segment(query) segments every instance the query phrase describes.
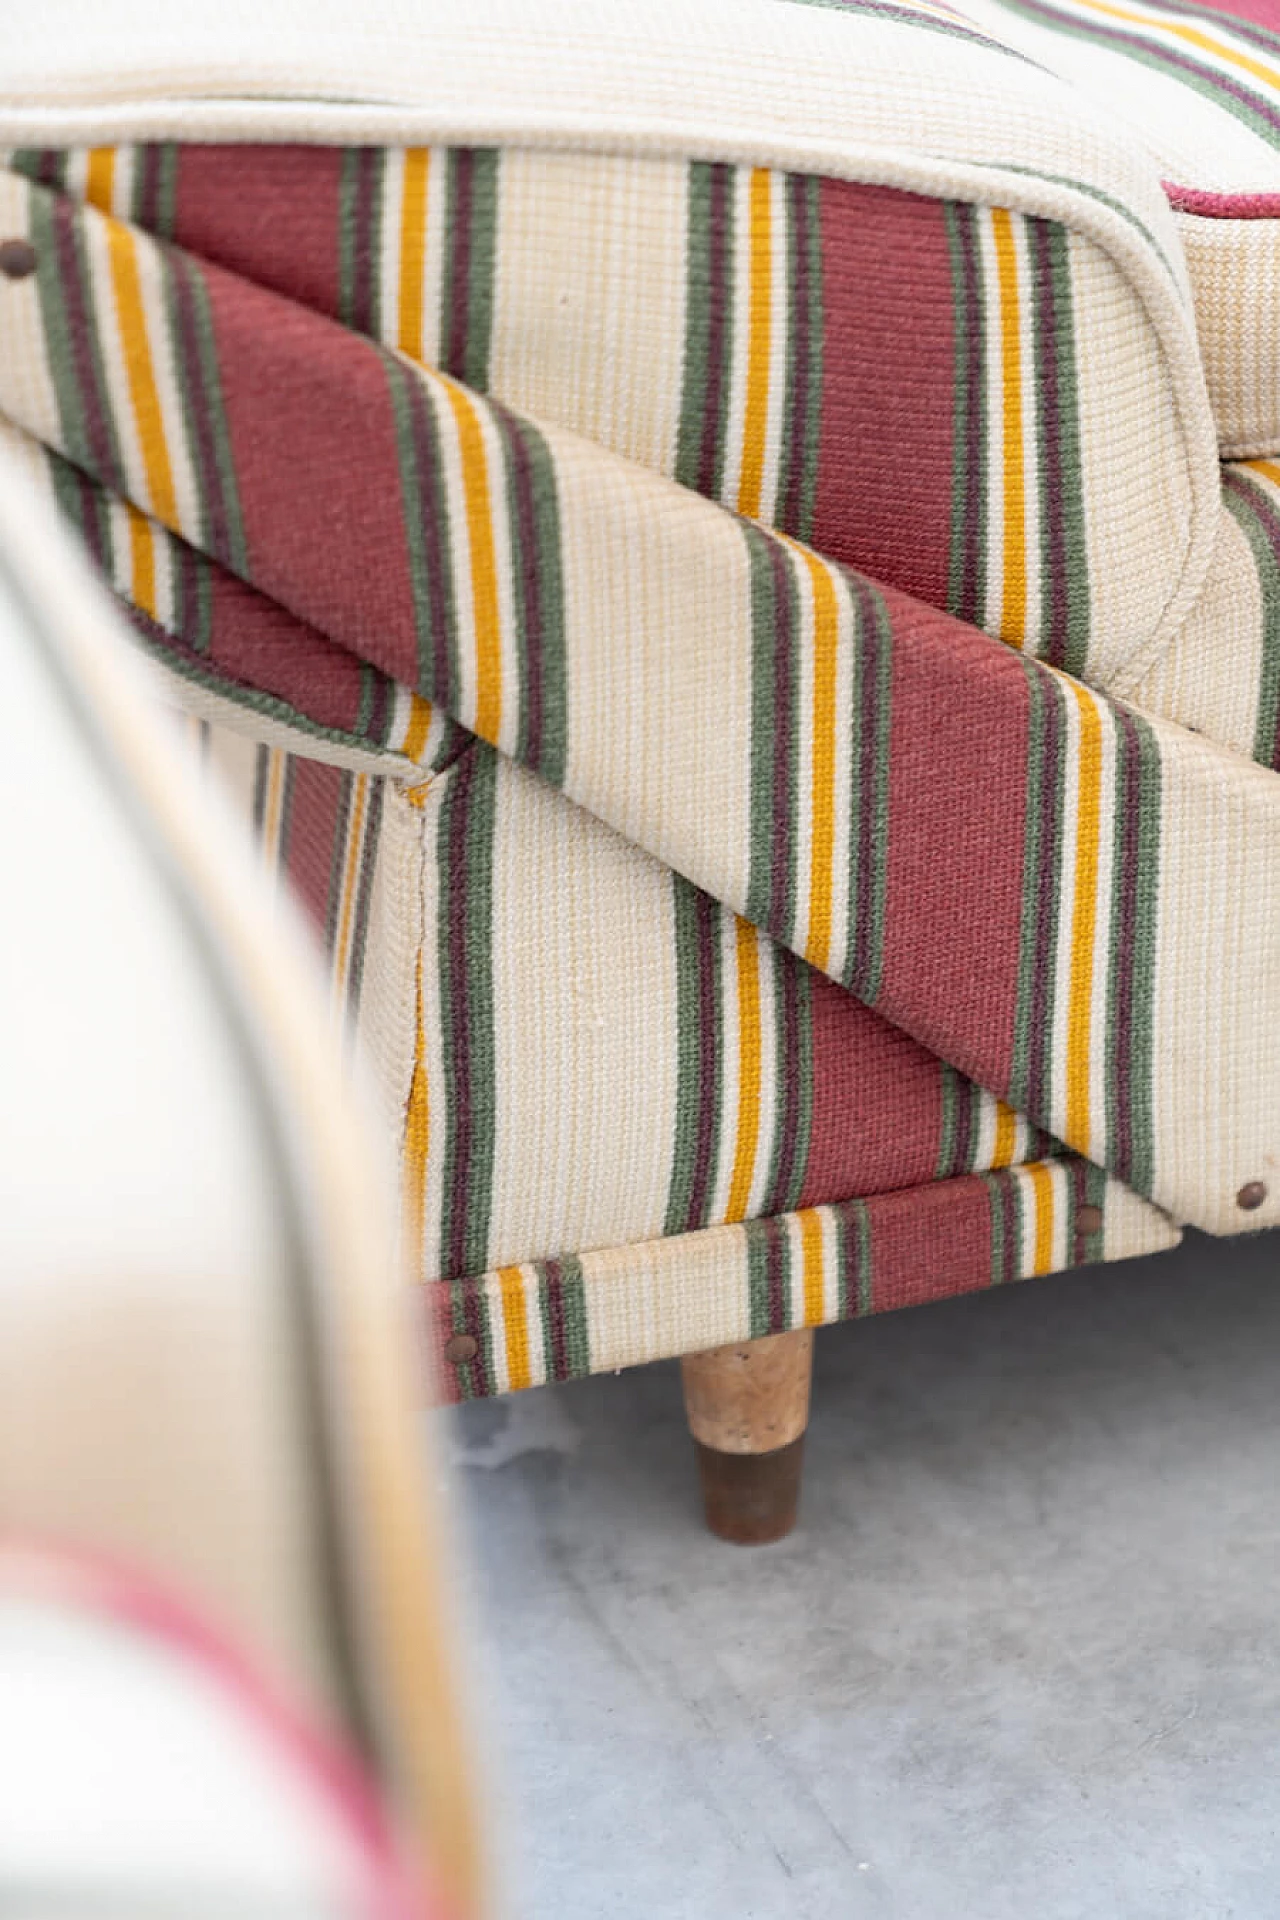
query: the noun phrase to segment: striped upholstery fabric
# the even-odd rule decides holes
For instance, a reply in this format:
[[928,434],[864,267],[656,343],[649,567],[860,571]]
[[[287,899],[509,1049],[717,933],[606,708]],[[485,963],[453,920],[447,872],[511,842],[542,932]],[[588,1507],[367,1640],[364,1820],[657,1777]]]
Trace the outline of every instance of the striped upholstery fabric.
[[1280,297],[1280,23],[1268,0],[1232,0],[1226,5],[1189,0],[976,0],[964,10],[996,37],[1020,49],[1126,120],[1148,148],[1166,183],[1192,282],[1206,377],[1224,455],[1238,458],[1280,452],[1280,363],[1270,321]]
[[[235,392],[221,391],[200,355],[199,330],[218,335],[237,285],[193,265],[193,256],[345,324],[542,422],[564,426],[1087,678],[1142,646],[1166,604],[1187,548],[1190,501],[1178,419],[1161,356],[1131,295],[1097,245],[1057,222],[846,181],[743,166],[477,149],[244,149],[177,146],[11,154],[5,230],[31,231],[44,258],[60,263],[42,291],[50,321],[108,328],[89,349],[104,368],[108,391],[97,403],[70,358],[49,368],[58,413],[11,414],[196,539],[197,515],[212,535],[207,445],[183,413],[183,396],[200,393],[210,433],[234,444]],[[145,307],[174,329],[176,366],[155,366],[154,408],[172,475],[127,473],[128,426],[117,424],[115,453],[90,449],[91,415],[113,409],[109,370],[117,346],[99,275],[117,285],[126,244],[137,282],[136,328]],[[273,301],[245,314],[246,324],[277,331],[286,310]],[[204,542],[235,566],[237,527]],[[73,216],[84,203],[130,225]],[[154,233],[182,251],[159,251],[141,236]],[[1130,564],[1109,564],[1121,540]]]
[[[1064,1150],[789,952],[480,742],[428,784],[406,788],[273,750],[202,722],[202,745],[257,826],[269,865],[287,875],[326,933],[340,1015],[352,1015],[383,1065],[393,1113],[402,1114],[409,1163],[416,1134],[438,1138],[407,1198],[419,1277],[463,1278],[517,1260],[655,1237],[1061,1154]],[[384,953],[395,945],[421,980],[413,988],[385,979]],[[377,1030],[390,1009],[406,1015],[395,1038]],[[536,980],[527,980],[530,951],[540,957]]]
[[1146,674],[1132,696],[1140,707],[1161,713],[1269,767],[1280,769],[1280,461],[1259,459],[1222,466],[1223,501],[1218,551],[1201,600],[1183,631]]
[[201,720],[192,741],[255,824],[268,866],[291,881],[326,934],[339,1020],[352,1020],[377,1069],[404,1166],[406,1241],[415,1272],[428,1284],[429,1326],[438,1350],[453,1332],[476,1339],[475,1359],[441,1371],[463,1395],[507,1390],[796,1326],[833,1320],[1172,1244],[1178,1235],[1166,1217],[1034,1128],[793,955],[479,741],[427,782],[410,786],[306,759]]
[[424,5],[364,36],[330,0],[204,39],[150,0],[130,0],[138,32],[113,53],[111,99],[93,81],[94,27],[12,67],[0,105],[0,231],[29,244],[31,271],[0,282],[0,432],[80,532],[174,686],[328,940],[337,999],[377,1063],[405,1172],[407,1239],[437,1330],[470,1334],[457,1390],[482,1393],[1165,1244],[1181,1220],[1218,1232],[1280,1222],[1280,835],[1269,477],[1256,463],[1222,469],[1178,221],[1147,148],[1084,94],[945,7],[759,0],[603,0],[588,41],[554,8]]
[[[295,363],[269,357],[281,334],[246,324],[223,343],[221,367],[245,380],[240,462],[218,471],[246,525],[244,566],[276,602],[420,694],[834,979],[1035,1122],[1179,1217],[1221,1232],[1239,1224],[1235,1196],[1263,1160],[1280,1122],[1280,1073],[1255,1028],[1260,1003],[1280,994],[1264,848],[1280,826],[1272,778],[1162,721],[1143,718],[1055,670],[581,440],[533,426],[446,378],[385,357],[360,337],[295,307],[290,333],[309,343]],[[127,515],[132,592],[159,579],[150,522]],[[1211,1027],[1202,1024],[1206,985],[1235,977],[1238,944],[1259,957],[1247,994],[1217,994]],[[1180,1066],[1191,1045],[1202,1055],[1200,1126],[1187,1128]],[[1204,917],[1203,900],[1242,889],[1234,918]],[[199,658],[205,677],[236,691],[209,648]],[[969,913],[976,860],[984,874],[984,916]],[[329,483],[288,493],[291,468]],[[275,628],[281,672],[295,626]],[[296,705],[310,695],[306,672],[295,671]]]

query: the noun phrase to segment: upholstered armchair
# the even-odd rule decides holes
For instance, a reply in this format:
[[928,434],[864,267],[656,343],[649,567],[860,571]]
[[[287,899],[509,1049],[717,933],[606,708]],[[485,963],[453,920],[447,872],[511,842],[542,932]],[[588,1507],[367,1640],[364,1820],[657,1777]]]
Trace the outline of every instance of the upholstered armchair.
[[151,0],[104,25],[84,0],[80,32],[29,25],[0,72],[0,416],[32,489],[54,497],[92,554],[329,950],[336,1011],[375,1066],[402,1166],[405,1241],[448,1392],[465,1398],[680,1354],[713,1525],[733,1538],[771,1538],[792,1521],[815,1326],[1170,1245],[1185,1222],[1220,1235],[1280,1222],[1280,382],[1270,328],[1280,276],[1280,39],[1254,20],[1188,4],[803,4],[803,0],[606,0],[588,9],[488,0],[355,15],[334,1],[225,11],[198,28]]

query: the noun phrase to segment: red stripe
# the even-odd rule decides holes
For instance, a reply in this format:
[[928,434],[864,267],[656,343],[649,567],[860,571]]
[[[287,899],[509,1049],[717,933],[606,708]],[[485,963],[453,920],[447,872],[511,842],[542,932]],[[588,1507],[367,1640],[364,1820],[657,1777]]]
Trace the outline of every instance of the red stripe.
[[381,350],[333,322],[214,268],[205,268],[227,421],[253,578],[260,588],[308,622],[411,686],[419,680],[412,591],[401,507],[403,484],[389,384]]
[[871,1311],[891,1311],[989,1287],[992,1277],[991,1208],[987,1182],[975,1175],[875,1198],[865,1203],[870,1226],[872,1280]]
[[211,587],[211,632],[208,659],[222,673],[245,686],[287,701],[319,726],[347,732],[355,731],[359,716],[363,671],[362,663],[324,635],[298,621],[281,606],[212,563],[207,569]]
[[286,866],[290,881],[322,936],[327,930],[334,840],[345,773],[339,768],[296,756],[293,762],[286,854]]
[[834,983],[815,975],[811,989],[812,1057],[812,1109],[809,1157],[798,1205],[805,1206],[925,1183],[932,1179],[937,1159],[942,1110],[940,1062],[902,1032],[888,1024]]
[[889,775],[889,813],[882,1011],[931,1049],[997,1093],[1007,1090],[1011,1068],[1022,912],[1029,692],[1026,667],[1016,653],[959,622],[886,591],[894,635]]
[[177,165],[173,240],[205,259],[333,316],[339,309],[339,229],[342,150],[322,147],[189,145],[180,148]]
[[1207,22],[1220,20],[1228,27],[1232,20],[1248,22],[1275,32],[1280,30],[1280,0],[1230,0],[1225,5],[1223,0],[1212,0],[1212,3],[1195,7],[1181,7],[1175,10],[1191,18],[1200,18]]
[[822,421],[812,542],[820,551],[940,606],[947,604],[951,523],[954,362],[952,272],[944,213],[940,202],[880,187],[826,179],[820,189],[823,333]]
[[1201,217],[1219,219],[1280,219],[1280,193],[1225,193],[1190,188],[1166,181],[1163,185],[1167,197],[1175,210]]

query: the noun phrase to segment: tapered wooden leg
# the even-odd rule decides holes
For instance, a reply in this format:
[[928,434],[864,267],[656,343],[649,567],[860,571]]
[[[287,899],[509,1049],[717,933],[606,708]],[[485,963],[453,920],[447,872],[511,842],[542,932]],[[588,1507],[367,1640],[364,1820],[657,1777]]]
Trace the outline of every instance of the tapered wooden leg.
[[698,1458],[708,1527],[719,1537],[738,1544],[762,1544],[783,1538],[795,1525],[799,1499],[804,1435],[808,1420],[814,1330],[802,1329],[684,1357],[682,1369],[686,1411]]

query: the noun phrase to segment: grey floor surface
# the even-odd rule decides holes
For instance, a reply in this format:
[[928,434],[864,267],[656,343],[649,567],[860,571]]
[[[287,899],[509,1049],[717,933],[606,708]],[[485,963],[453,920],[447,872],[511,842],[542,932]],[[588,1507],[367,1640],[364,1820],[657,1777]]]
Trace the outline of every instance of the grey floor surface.
[[489,1739],[507,1783],[501,1814],[514,1920],[864,1920],[1280,1920],[1280,1234],[1226,1246],[1196,1237],[1174,1253],[826,1331],[820,1338],[802,1524],[787,1543],[747,1552],[702,1532],[675,1366],[663,1365],[462,1409],[448,1417],[466,1528]]

